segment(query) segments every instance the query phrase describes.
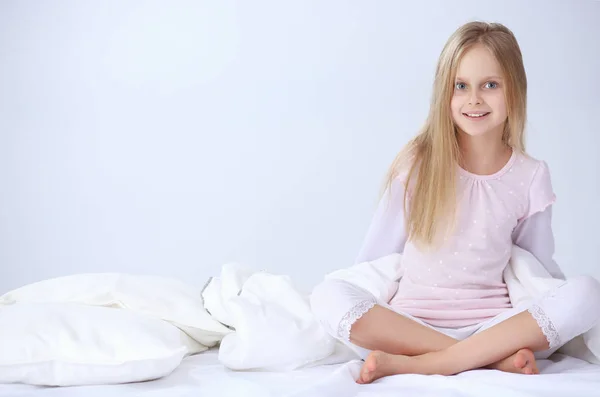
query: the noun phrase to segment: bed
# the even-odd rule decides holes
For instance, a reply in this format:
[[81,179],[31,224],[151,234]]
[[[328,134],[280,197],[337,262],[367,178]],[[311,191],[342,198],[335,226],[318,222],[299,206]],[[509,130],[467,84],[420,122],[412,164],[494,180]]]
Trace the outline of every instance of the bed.
[[[73,397],[178,396],[210,397],[225,396],[418,396],[544,396],[600,396],[600,324],[573,342],[572,347],[539,362],[540,375],[519,375],[490,370],[475,370],[452,376],[400,375],[381,379],[369,385],[357,385],[355,381],[362,363],[355,354],[325,332],[312,313],[305,293],[297,290],[289,277],[256,271],[235,265],[226,265],[218,277],[211,278],[199,294],[197,288],[179,280],[145,275],[107,274],[81,274],[46,280],[19,288],[0,297],[0,354],[0,393],[0,397],[39,396]],[[554,280],[535,273],[536,264],[514,252],[507,278],[512,298],[516,301],[541,292]],[[369,269],[377,265],[378,275],[393,274],[398,258],[385,257],[368,265]],[[85,385],[89,386],[45,387],[33,385]]]
[[185,358],[180,366],[169,376],[154,381],[117,385],[69,387],[38,387],[27,385],[0,385],[0,397],[43,396],[66,397],[82,396],[91,397],[107,397],[148,396],[159,397],[192,396],[196,397],[241,396],[263,397],[274,396],[316,397],[321,396],[422,396],[484,396],[488,397],[523,396],[563,397],[568,396],[600,396],[600,366],[560,354],[539,362],[541,375],[519,375],[487,370],[476,370],[449,377],[438,376],[402,375],[382,379],[370,385],[357,385],[352,379],[362,364],[357,359],[344,364],[318,366],[289,372],[233,371],[226,368],[218,362],[218,351],[214,348],[205,352]]

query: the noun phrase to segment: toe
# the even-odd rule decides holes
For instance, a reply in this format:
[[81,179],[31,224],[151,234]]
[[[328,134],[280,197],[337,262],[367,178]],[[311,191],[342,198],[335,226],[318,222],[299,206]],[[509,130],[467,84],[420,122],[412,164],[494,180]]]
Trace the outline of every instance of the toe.
[[371,372],[367,363],[365,363],[361,369],[357,383],[362,384],[368,383],[369,380],[371,376]]

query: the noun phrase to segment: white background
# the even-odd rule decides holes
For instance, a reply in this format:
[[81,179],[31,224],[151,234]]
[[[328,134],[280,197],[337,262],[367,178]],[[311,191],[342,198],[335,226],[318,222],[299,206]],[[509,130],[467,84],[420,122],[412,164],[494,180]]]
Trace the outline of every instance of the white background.
[[309,288],[331,270],[352,264],[368,226],[385,171],[396,153],[421,126],[426,116],[435,63],[448,36],[461,24],[473,19],[502,22],[514,31],[522,48],[529,81],[528,152],[549,162],[558,199],[555,209],[556,258],[568,275],[590,273],[600,277],[600,197],[598,118],[600,111],[600,3],[592,1],[310,1],[220,0],[152,2],[10,1],[0,2],[0,292],[46,278],[82,272],[117,272],[174,276],[199,287],[226,262],[237,261],[272,272],[289,274],[301,288]]

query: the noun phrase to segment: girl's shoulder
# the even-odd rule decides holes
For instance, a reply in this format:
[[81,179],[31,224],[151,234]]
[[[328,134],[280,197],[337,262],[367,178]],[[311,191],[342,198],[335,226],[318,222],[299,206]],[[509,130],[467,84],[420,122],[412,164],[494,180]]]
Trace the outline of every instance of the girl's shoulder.
[[551,177],[550,170],[547,163],[543,160],[538,159],[524,152],[516,152],[515,159],[510,171],[518,179],[521,186],[525,185],[530,188],[533,186],[542,184],[551,186]]
[[525,218],[530,217],[533,213],[541,211],[550,205],[555,202],[556,198],[552,184],[550,169],[545,161],[535,158],[525,153],[518,152],[512,168],[507,180],[516,190],[520,190],[527,202]]

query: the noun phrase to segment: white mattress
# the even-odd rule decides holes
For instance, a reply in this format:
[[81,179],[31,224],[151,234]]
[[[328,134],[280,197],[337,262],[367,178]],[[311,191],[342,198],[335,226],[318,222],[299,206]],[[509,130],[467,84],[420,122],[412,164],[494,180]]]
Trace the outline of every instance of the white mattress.
[[234,372],[223,367],[217,360],[217,351],[214,349],[185,359],[179,368],[167,377],[156,381],[132,384],[60,388],[44,388],[25,385],[0,385],[0,397],[39,396],[72,397],[77,396],[93,397],[160,396],[174,397],[178,396],[203,397],[231,396],[240,397],[247,396],[258,397],[279,396],[312,397],[323,396],[340,397],[377,395],[382,396],[416,396],[420,397],[435,396],[475,396],[479,397],[532,396],[556,397],[573,396],[600,396],[600,367],[564,355],[554,355],[551,360],[543,360],[538,363],[542,374],[533,376],[518,375],[486,370],[476,370],[449,377],[436,376],[404,375],[385,378],[369,385],[357,385],[353,380],[353,375],[360,369],[361,361],[355,361],[345,364],[317,367],[286,373],[262,372]]

